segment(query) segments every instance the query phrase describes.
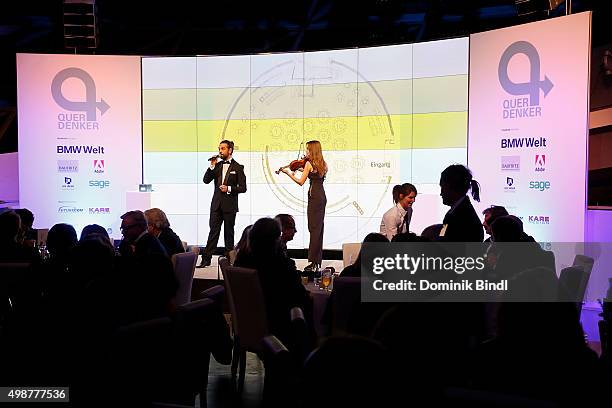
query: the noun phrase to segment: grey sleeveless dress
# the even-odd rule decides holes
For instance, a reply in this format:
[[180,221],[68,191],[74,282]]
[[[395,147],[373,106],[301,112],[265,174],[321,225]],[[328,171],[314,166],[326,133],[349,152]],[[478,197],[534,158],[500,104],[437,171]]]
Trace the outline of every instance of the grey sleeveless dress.
[[308,204],[307,208],[308,228],[310,235],[310,239],[308,253],[308,261],[314,263],[321,264],[322,259],[324,224],[325,210],[327,200],[323,184],[325,177],[314,171],[310,171],[308,177],[310,182],[310,186],[308,192]]

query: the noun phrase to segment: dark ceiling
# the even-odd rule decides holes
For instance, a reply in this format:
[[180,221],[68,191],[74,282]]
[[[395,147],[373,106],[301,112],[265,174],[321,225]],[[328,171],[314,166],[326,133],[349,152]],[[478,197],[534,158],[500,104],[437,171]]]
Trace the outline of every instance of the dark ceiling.
[[[166,55],[239,54],[340,48],[414,42],[453,37],[565,14],[564,3],[552,12],[518,17],[514,0],[436,0],[432,1],[380,0],[341,0],[233,1],[197,1],[175,0],[169,2],[114,0],[96,0],[98,35],[98,54]],[[16,106],[15,52],[70,53],[74,51],[64,48],[63,0],[40,0],[0,5],[0,28],[0,108]],[[593,47],[612,43],[612,31],[609,24],[612,13],[612,2],[607,0],[583,0],[572,2],[572,12],[593,10]],[[7,151],[6,137],[0,143],[0,151]],[[547,0],[530,0],[534,3],[547,3]]]

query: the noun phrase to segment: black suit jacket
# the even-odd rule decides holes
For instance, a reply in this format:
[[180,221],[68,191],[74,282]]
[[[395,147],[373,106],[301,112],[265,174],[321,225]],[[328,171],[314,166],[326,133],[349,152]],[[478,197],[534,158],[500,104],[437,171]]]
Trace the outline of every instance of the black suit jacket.
[[480,220],[469,199],[466,195],[463,200],[452,212],[450,211],[444,216],[443,224],[447,224],[447,226],[444,237],[440,237],[442,241],[451,242],[483,242],[484,236],[483,227]]
[[121,241],[119,251],[122,256],[129,257],[133,256],[138,257],[147,257],[152,254],[158,254],[168,256],[167,252],[157,237],[152,235],[147,232],[138,240],[134,246],[134,251],[132,251],[129,243],[125,239]]
[[[212,171],[209,167],[203,177],[203,183],[208,184],[213,180],[215,185],[214,194],[211,203],[211,212],[215,211],[220,208],[224,212],[238,212],[238,194],[247,192],[246,179],[244,171],[244,166],[232,159],[231,163],[226,175],[226,179],[222,182],[221,178],[223,169],[223,165],[221,161],[217,163]],[[224,193],[220,191],[219,186],[223,184],[231,188],[231,193]]]
[[185,252],[182,242],[178,235],[169,227],[164,229],[163,229],[158,237],[159,240],[164,247],[169,256],[171,257],[175,254]]

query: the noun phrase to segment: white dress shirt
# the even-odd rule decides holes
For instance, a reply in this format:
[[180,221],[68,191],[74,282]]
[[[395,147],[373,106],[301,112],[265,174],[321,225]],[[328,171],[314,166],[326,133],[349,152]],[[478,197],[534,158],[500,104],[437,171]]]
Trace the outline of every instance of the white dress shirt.
[[[231,156],[229,159],[227,159],[226,163],[223,163],[222,174],[221,182],[223,183],[224,182],[232,160]],[[231,194],[231,186],[228,186],[227,194]],[[210,169],[214,171],[216,164],[214,165],[211,164]]]
[[[398,202],[395,206],[390,209],[383,215],[380,227],[380,233],[386,236],[390,240],[399,233],[405,232],[409,232],[409,223],[407,224],[404,223],[405,216],[407,212]],[[412,208],[409,208],[409,210],[412,214]]]

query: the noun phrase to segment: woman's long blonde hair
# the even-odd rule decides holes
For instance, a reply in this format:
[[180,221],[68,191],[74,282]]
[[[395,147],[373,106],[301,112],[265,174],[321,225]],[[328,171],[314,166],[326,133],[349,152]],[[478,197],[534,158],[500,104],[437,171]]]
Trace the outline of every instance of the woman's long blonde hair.
[[322,148],[320,142],[316,140],[313,140],[306,143],[307,148],[309,152],[309,158],[312,165],[316,172],[320,174],[321,176],[325,176],[328,170],[328,166],[323,157]]

